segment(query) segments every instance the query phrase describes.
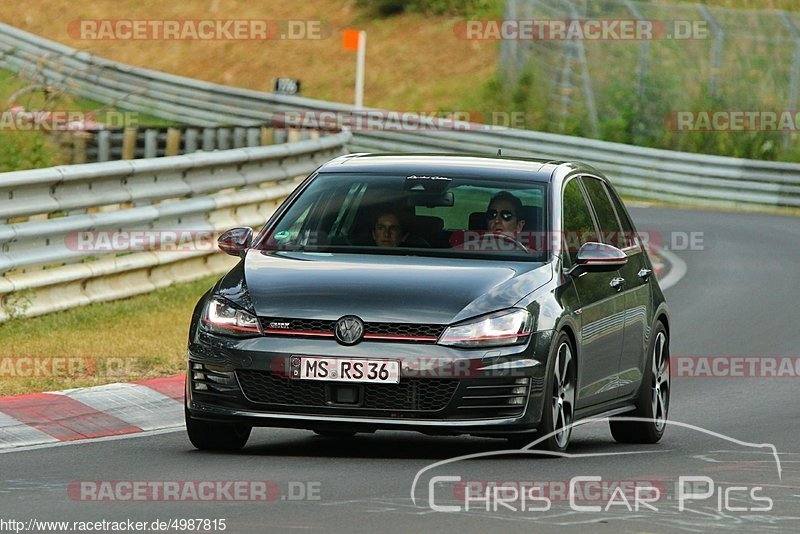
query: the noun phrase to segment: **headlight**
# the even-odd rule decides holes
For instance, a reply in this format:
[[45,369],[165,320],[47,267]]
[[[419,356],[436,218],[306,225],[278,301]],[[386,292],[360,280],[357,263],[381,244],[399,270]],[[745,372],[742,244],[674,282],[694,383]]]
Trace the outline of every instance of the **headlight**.
[[237,307],[230,302],[220,297],[212,297],[207,304],[202,317],[202,324],[205,329],[215,333],[234,336],[243,337],[258,335],[262,333],[258,319],[248,312]]
[[514,309],[495,313],[466,323],[448,327],[437,343],[444,345],[462,347],[493,347],[518,344],[525,342],[531,334],[532,320],[530,313],[524,309]]

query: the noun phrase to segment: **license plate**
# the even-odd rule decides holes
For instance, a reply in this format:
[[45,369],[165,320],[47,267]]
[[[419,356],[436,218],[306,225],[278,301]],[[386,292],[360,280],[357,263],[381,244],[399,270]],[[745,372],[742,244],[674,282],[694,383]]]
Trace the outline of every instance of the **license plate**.
[[399,383],[400,373],[399,361],[393,360],[347,359],[334,358],[300,357],[300,379],[369,383]]

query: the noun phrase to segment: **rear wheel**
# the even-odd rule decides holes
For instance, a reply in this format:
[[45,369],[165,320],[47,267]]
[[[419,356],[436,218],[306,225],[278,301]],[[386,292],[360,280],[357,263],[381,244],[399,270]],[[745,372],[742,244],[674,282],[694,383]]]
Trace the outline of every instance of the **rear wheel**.
[[196,420],[191,417],[187,409],[185,409],[185,418],[187,434],[193,446],[201,450],[235,451],[243,448],[249,438],[252,427],[247,425],[231,423],[220,423]]
[[636,410],[632,415],[648,421],[620,421],[610,420],[610,429],[615,440],[622,443],[657,443],[663,435],[667,422],[671,390],[669,365],[670,361],[669,350],[669,338],[664,326],[659,320],[654,328],[644,373]]

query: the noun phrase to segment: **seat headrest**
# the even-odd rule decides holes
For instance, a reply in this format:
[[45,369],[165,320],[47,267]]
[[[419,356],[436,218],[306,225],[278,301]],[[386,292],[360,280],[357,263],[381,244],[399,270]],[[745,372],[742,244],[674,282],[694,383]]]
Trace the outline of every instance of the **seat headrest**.
[[413,234],[420,235],[431,235],[442,231],[444,227],[444,221],[442,218],[434,216],[429,216],[417,215],[411,218],[411,228],[409,229]]

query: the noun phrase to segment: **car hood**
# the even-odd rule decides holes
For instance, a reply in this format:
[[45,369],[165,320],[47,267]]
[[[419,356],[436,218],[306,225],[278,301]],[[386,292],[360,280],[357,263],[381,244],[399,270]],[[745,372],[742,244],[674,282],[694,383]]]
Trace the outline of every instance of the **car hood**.
[[446,324],[513,306],[521,299],[553,278],[550,264],[537,263],[387,255],[368,255],[292,252],[249,251],[245,257],[243,269],[250,305],[259,316],[270,317],[334,320],[344,315],[355,315],[369,322],[406,322],[436,324]]

